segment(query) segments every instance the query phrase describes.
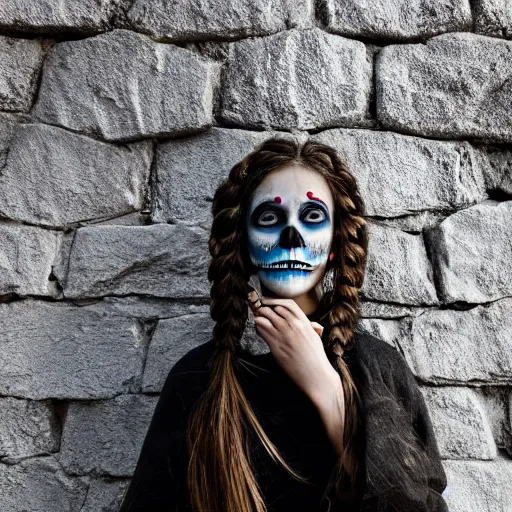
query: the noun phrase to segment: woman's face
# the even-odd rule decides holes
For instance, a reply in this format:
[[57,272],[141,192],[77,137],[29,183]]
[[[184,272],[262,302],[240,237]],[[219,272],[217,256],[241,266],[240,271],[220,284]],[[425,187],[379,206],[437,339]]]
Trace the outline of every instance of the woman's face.
[[333,234],[333,198],[328,184],[322,175],[299,164],[290,164],[268,174],[258,186],[251,197],[246,221],[249,255],[252,262],[257,268],[257,273],[261,283],[280,297],[292,298],[307,292],[316,286],[325,273]]

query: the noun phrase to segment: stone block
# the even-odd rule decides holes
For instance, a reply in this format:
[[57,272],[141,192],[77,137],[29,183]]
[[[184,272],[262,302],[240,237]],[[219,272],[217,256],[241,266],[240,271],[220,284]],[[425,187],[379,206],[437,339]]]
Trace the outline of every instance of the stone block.
[[140,387],[143,361],[147,344],[146,333],[136,320],[122,317],[86,307],[72,306],[65,303],[53,303],[26,299],[0,305],[0,394],[35,399],[58,398],[63,399],[74,398],[83,399],[106,398],[124,392],[138,391]]
[[[0,223],[0,295],[5,294],[53,296],[58,294],[53,282],[49,280],[62,237],[61,233],[43,229],[36,227],[17,224]],[[2,189],[0,185],[0,197],[2,194]]]
[[159,321],[151,339],[144,372],[142,387],[142,392],[160,392],[169,372],[176,362],[190,350],[212,338],[212,331],[214,323],[209,314],[187,314],[177,317]]
[[0,176],[0,214],[11,219],[51,227],[61,227],[78,222],[118,216],[142,209],[147,186],[152,155],[152,147],[150,141],[131,144],[126,147],[104,143],[60,128],[41,124],[27,124],[18,126],[12,139],[5,165]]
[[473,138],[486,141],[512,142],[512,118],[509,113],[512,100],[512,42],[470,33],[461,32],[439,35],[427,40],[425,44],[388,45],[380,51],[376,60],[376,92],[377,118],[384,128],[410,134],[417,134],[428,137],[453,138]]
[[111,226],[107,225],[84,227],[77,230],[71,253],[67,276],[62,293],[69,298],[96,297],[110,295],[143,294],[160,297],[177,298],[188,298],[209,297],[210,284],[207,279],[207,268],[209,259],[208,246],[208,234],[200,227],[163,224],[156,224],[148,226]]
[[0,7],[0,29],[20,32],[54,34],[64,32],[95,33],[108,29],[111,25],[112,18],[117,12],[118,8],[124,4],[127,0],[82,0],[78,2],[74,0],[39,0],[35,2],[28,0],[2,0]]
[[60,426],[50,401],[39,401],[25,400],[12,397],[0,397],[0,409],[2,413],[0,417],[0,457],[8,457],[12,458],[25,457],[54,452],[59,449],[60,441]]
[[37,82],[44,56],[44,45],[40,40],[19,39],[0,36],[0,110],[15,112],[28,112],[32,105],[36,91]]
[[454,142],[440,141],[393,133],[359,129],[330,129],[311,137],[315,140],[330,145],[336,148],[345,161],[350,172],[356,177],[366,208],[366,215],[386,217],[391,217],[421,212],[461,208],[479,201],[486,197],[484,182],[481,169],[470,145],[466,142]]
[[512,201],[496,203],[488,201],[452,214],[430,231],[428,237],[441,300],[447,303],[461,301],[472,303],[487,302],[512,295]]
[[475,31],[490,36],[512,39],[512,8],[509,0],[475,0],[474,5]]
[[326,27],[329,31],[352,37],[362,37],[374,39],[385,39],[404,40],[430,37],[445,32],[452,32],[470,30],[472,21],[470,2],[466,0],[453,0],[441,2],[434,0],[380,0],[369,2],[358,0],[321,0],[320,5]]
[[409,305],[437,305],[438,301],[433,281],[432,270],[427,255],[423,239],[420,235],[412,235],[390,227],[385,227],[374,222],[368,222],[368,253],[365,277],[361,291],[365,299]]
[[129,485],[129,480],[115,480],[96,479],[91,480],[86,500],[79,512],[119,512],[122,500]]
[[313,2],[309,0],[269,0],[209,0],[198,2],[192,2],[185,0],[175,0],[171,2],[164,0],[135,0],[128,14],[128,18],[137,30],[151,34],[160,40],[177,41],[190,41],[220,39],[224,40],[267,35],[296,27],[307,27],[313,25]]
[[87,483],[84,479],[68,477],[53,456],[25,460],[15,465],[0,464],[0,509],[4,512],[20,512],[24,511],[37,512],[79,512],[86,496],[88,487]]
[[135,468],[141,447],[147,432],[158,398],[138,395],[120,395],[111,400],[84,402],[71,402],[62,435],[62,445],[59,460],[68,474],[106,474],[114,476],[131,476]]
[[483,385],[497,384],[509,386],[512,382],[512,339],[510,335],[512,327],[512,298],[505,298],[486,305],[477,306],[472,309],[464,311],[450,310],[428,310],[412,320],[411,336],[402,338],[401,343],[408,363],[415,375],[427,382],[452,384]]
[[367,122],[371,85],[372,64],[367,55],[365,45],[358,41],[327,33],[318,28],[304,30],[293,29],[265,37],[241,40],[231,43],[223,82],[221,116],[223,122],[243,127],[309,130],[337,126],[365,126]]
[[156,180],[154,180],[152,200],[152,221],[157,222],[200,224],[211,228],[211,205],[216,188],[228,176],[230,169],[258,144],[274,134],[267,132],[252,132],[235,129],[228,129],[214,127],[205,132],[191,137],[175,139],[158,145],[155,162]]
[[420,387],[428,407],[441,457],[445,459],[475,459],[488,460],[497,458],[497,450],[490,424],[488,420],[485,408],[475,390],[454,386],[432,387],[422,386]]
[[497,461],[443,461],[448,480],[448,485],[443,495],[451,512],[510,512],[511,508],[510,496],[512,496],[512,465],[509,460],[501,459]]
[[216,83],[219,67],[213,62],[201,57],[192,51],[172,45],[157,43],[145,36],[122,29],[118,29],[98,36],[75,41],[67,41],[54,45],[45,62],[38,100],[34,108],[35,117],[45,123],[63,126],[77,132],[92,134],[107,140],[132,140],[145,137],[185,135],[206,129],[213,123],[213,88]]

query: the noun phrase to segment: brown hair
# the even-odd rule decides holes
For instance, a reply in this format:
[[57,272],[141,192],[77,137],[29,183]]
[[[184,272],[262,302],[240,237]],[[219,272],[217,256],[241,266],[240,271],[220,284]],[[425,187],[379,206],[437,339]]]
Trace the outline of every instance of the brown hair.
[[248,316],[247,295],[251,288],[248,282],[254,271],[248,256],[244,220],[251,193],[267,174],[288,164],[299,163],[320,173],[330,185],[334,201],[334,230],[332,246],[336,248],[334,259],[326,264],[333,274],[332,287],[323,294],[319,306],[328,313],[322,340],[329,359],[340,375],[345,395],[345,424],[341,435],[343,450],[335,472],[337,488],[348,474],[350,487],[354,489],[358,464],[353,441],[357,426],[360,397],[342,355],[353,347],[353,331],[359,315],[359,290],[363,284],[367,249],[367,228],[363,218],[364,206],[354,177],[334,148],[311,140],[301,143],[292,137],[273,137],[262,143],[231,168],[228,177],[218,188],[213,199],[212,210],[213,218],[209,243],[211,259],[208,270],[208,278],[211,283],[210,313],[214,321],[213,336],[214,352],[209,362],[210,376],[208,388],[199,400],[190,420],[187,438],[189,451],[188,484],[192,507],[198,512],[264,512],[266,507],[251,467],[247,446],[246,427],[250,426],[271,456],[280,462],[296,478],[303,479],[288,466],[261,427],[236,377],[236,350],[244,331]]

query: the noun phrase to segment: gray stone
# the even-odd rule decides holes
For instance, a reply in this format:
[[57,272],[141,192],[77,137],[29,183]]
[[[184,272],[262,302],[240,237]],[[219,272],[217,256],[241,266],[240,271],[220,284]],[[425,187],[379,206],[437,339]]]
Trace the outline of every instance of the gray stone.
[[512,118],[509,113],[512,100],[512,42],[463,32],[439,35],[427,40],[425,44],[389,45],[379,52],[376,62],[377,117],[384,128],[409,133],[446,138],[472,137],[478,140],[512,142]]
[[[40,295],[53,296],[57,295],[54,282],[49,280],[62,237],[61,233],[45,230],[35,227],[16,224],[0,223],[0,295],[14,293],[18,295]],[[2,193],[2,188],[0,184],[0,197]]]
[[367,222],[369,240],[367,262],[364,281],[361,290],[365,300],[371,300],[409,305],[436,305],[438,302],[433,281],[432,271],[423,240],[421,236],[408,234],[396,229],[380,225],[375,222]]
[[94,134],[108,140],[126,140],[154,136],[184,135],[203,130],[212,124],[213,87],[218,77],[218,65],[199,56],[193,52],[173,45],[156,43],[148,37],[125,30],[116,30],[90,38],[59,43],[52,48],[45,62],[38,100],[34,108],[34,116],[46,123],[60,125],[75,131]]
[[296,27],[304,28],[313,25],[313,4],[311,0],[272,0],[268,1],[258,0],[204,0],[200,2],[192,2],[185,0],[135,0],[127,16],[136,29],[150,34],[164,40],[179,41],[210,39],[237,39],[253,36],[263,36]]
[[0,304],[0,394],[36,399],[57,398],[107,398],[123,392],[139,391],[143,361],[147,343],[146,334],[137,321],[80,307],[59,303],[28,300]]
[[93,479],[90,484],[86,500],[79,512],[118,512],[124,495],[129,485],[129,480],[122,480],[118,481],[101,479]]
[[230,169],[258,144],[274,134],[267,132],[250,132],[236,129],[212,128],[207,131],[192,137],[175,139],[158,145],[156,154],[155,177],[153,181],[152,208],[152,222],[166,222],[192,224],[199,224],[210,227],[211,223],[211,205],[216,188],[228,176]]
[[428,239],[433,255],[433,263],[438,281],[439,294],[443,302],[465,301],[472,303],[486,302],[512,295],[512,201],[497,203],[488,201],[460,211],[448,217],[429,233]]
[[133,144],[126,147],[108,144],[55,127],[38,124],[18,125],[5,164],[0,176],[0,214],[9,218],[43,226],[60,227],[82,221],[121,215],[142,209],[152,157],[152,147],[150,141]]
[[159,321],[151,340],[145,367],[142,388],[142,392],[160,392],[169,372],[176,362],[191,349],[210,340],[214,323],[209,314],[187,314],[179,317]]
[[112,18],[120,4],[124,4],[127,0],[82,0],[78,2],[74,0],[38,0],[34,2],[27,0],[3,0],[0,4],[0,29],[21,32],[46,33],[74,32],[85,33],[93,33],[108,29]]
[[431,229],[437,225],[452,212],[445,209],[443,212],[437,212],[425,211],[415,214],[396,217],[386,218],[378,217],[379,224],[401,230],[413,234],[421,234],[425,231]]
[[410,325],[406,324],[402,321],[395,319],[359,318],[355,328],[355,332],[362,333],[366,333],[376,337],[384,341],[396,349],[399,343],[404,334],[403,330],[405,325]]
[[0,36],[0,110],[16,112],[29,112],[34,99],[38,77],[44,57],[44,44],[38,40],[18,39]]
[[69,298],[96,297],[107,295],[145,294],[160,297],[176,298],[209,297],[210,284],[207,279],[207,267],[209,259],[208,246],[208,232],[196,226],[186,226],[163,224],[156,224],[142,227],[134,226],[100,226],[84,227],[77,230],[71,253],[67,277],[64,286],[64,295]]
[[111,400],[90,402],[74,402],[70,404],[62,436],[62,443],[60,455],[60,462],[69,474],[108,474],[114,476],[132,476],[158,397],[150,397],[138,395],[121,395]]
[[356,177],[366,208],[366,214],[387,217],[391,217],[419,212],[453,209],[467,206],[485,198],[485,188],[484,181],[471,147],[467,142],[451,142],[430,140],[423,138],[392,133],[358,129],[331,129],[311,137],[336,148],[347,164],[349,170]]
[[13,397],[0,397],[0,409],[2,413],[0,417],[0,457],[24,457],[53,452],[59,450],[60,438],[60,427],[50,401],[35,401],[18,399]]
[[512,430],[510,426],[508,414],[509,408],[508,404],[511,396],[509,387],[504,386],[484,386],[478,389],[481,402],[483,403],[497,447],[508,451],[512,456]]
[[455,0],[440,2],[433,0],[378,0],[371,2],[356,0],[321,0],[320,4],[324,15],[324,21],[329,31],[352,37],[380,38],[403,40],[429,37],[440,33],[470,30],[472,21],[470,5],[469,0]]
[[266,37],[242,40],[230,44],[230,55],[227,63],[222,93],[221,117],[224,122],[246,127],[286,129],[295,128],[304,130],[336,126],[365,126],[367,122],[371,82],[372,63],[367,56],[365,45],[361,42],[330,34],[318,28],[304,30],[293,29]]
[[360,306],[360,316],[364,318],[385,318],[383,319],[402,318],[408,316],[416,316],[424,311],[425,308],[417,307],[410,307],[392,304],[366,301],[361,301]]
[[433,310],[427,311],[412,320],[411,336],[401,338],[402,349],[414,374],[424,381],[438,383],[480,385],[512,383],[512,339],[510,335],[512,327],[512,298],[507,298],[482,306],[478,306],[466,311],[446,310]]
[[448,486],[443,495],[451,512],[508,512],[512,511],[510,497],[512,493],[512,465],[509,460],[502,458],[495,461],[443,461],[448,480]]
[[184,315],[194,315],[198,313],[209,313],[209,304],[191,304],[184,302],[179,302],[172,299],[144,296],[109,297],[107,296],[98,301],[97,305],[100,307],[107,305],[118,314],[136,318],[151,320],[173,318]]
[[512,6],[509,0],[477,0],[474,2],[475,20],[475,31],[484,34],[491,36],[502,37],[512,39]]
[[499,149],[488,146],[478,153],[480,163],[486,187],[490,192],[512,195],[512,150]]
[[5,512],[72,512],[79,511],[87,493],[87,482],[83,479],[70,477],[65,474],[53,456],[43,458],[27,459],[16,465],[10,465],[0,464],[0,511]]
[[447,386],[438,388],[423,386],[420,387],[428,407],[441,457],[445,459],[475,459],[488,460],[497,458],[497,451],[490,424],[487,418],[485,409],[476,392],[470,389],[453,386]]

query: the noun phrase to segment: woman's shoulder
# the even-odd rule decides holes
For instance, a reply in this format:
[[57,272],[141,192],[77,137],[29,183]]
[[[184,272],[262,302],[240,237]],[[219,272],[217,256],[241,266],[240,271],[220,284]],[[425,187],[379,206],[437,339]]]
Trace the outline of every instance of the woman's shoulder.
[[356,371],[364,371],[371,372],[373,376],[379,375],[384,382],[389,385],[406,385],[411,383],[415,379],[411,370],[405,358],[399,350],[384,340],[368,333],[356,331],[354,334],[354,340],[353,347],[349,352],[347,360],[350,367]]

